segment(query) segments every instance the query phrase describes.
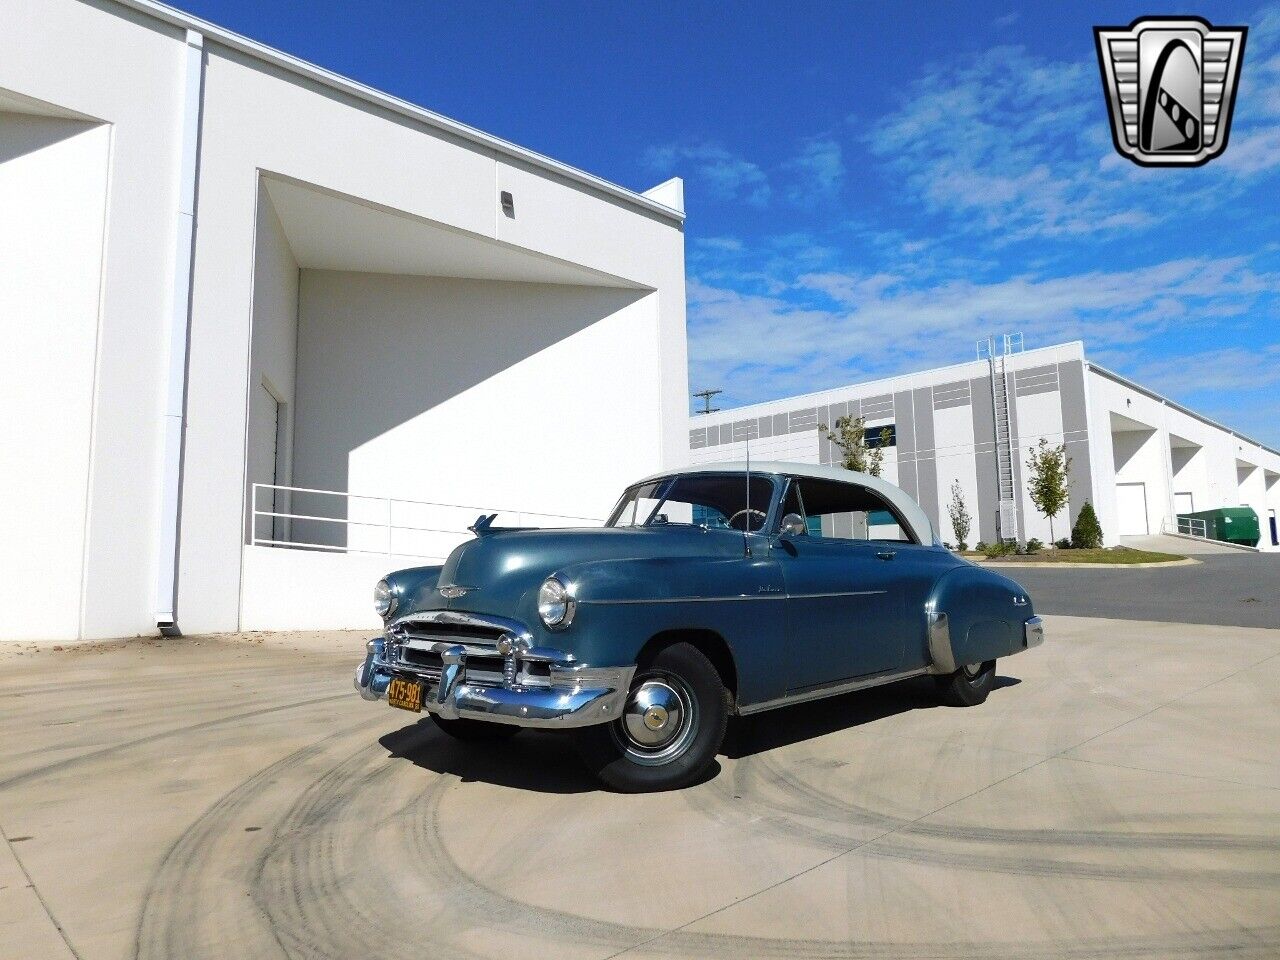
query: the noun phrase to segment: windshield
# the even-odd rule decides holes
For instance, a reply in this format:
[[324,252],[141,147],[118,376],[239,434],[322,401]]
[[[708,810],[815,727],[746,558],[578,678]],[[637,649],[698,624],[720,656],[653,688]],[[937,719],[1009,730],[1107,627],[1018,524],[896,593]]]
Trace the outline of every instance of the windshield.
[[764,526],[774,490],[774,481],[766,476],[751,475],[749,488],[745,473],[729,474],[695,474],[664,478],[635,485],[626,491],[611,515],[607,525],[616,527],[665,525],[669,524],[698,525],[714,528],[757,531]]

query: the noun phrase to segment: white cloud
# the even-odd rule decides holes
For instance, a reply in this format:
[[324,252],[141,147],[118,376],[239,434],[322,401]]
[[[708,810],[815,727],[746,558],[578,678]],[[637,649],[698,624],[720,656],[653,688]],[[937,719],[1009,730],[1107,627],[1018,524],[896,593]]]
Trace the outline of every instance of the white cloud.
[[842,149],[833,139],[823,137],[807,140],[801,146],[799,153],[782,165],[782,170],[792,178],[786,192],[789,201],[802,205],[809,205],[837,196],[843,183],[845,171]]
[[1134,368],[1134,374],[1141,382],[1170,395],[1183,396],[1215,391],[1267,391],[1269,395],[1280,383],[1280,342],[1243,348],[1234,346],[1159,358],[1147,361]]
[[687,145],[670,145],[650,148],[645,155],[646,164],[663,173],[672,173],[687,165],[692,168],[693,174],[711,197],[722,200],[742,200],[754,206],[767,205],[772,193],[767,176],[758,165],[735,154],[718,144],[709,141]]
[[1131,360],[1162,341],[1162,335],[1189,322],[1234,316],[1262,299],[1280,294],[1280,274],[1257,273],[1244,258],[1188,258],[1125,271],[1096,271],[1064,276],[1025,275],[984,283],[959,278],[921,287],[893,274],[814,273],[802,276],[793,287],[768,294],[750,294],[695,280],[689,284],[690,349],[696,383],[726,388],[728,403],[741,403],[827,388],[861,379],[954,362],[972,355],[975,341],[996,332],[1021,331],[1033,346],[1085,338],[1093,351],[1122,351]]
[[1229,148],[1223,156],[1199,171],[1141,170],[1116,154],[1113,148],[1096,64],[1084,57],[1067,62],[1049,60],[1017,46],[1001,46],[962,61],[933,66],[909,87],[898,109],[874,124],[864,139],[870,152],[882,160],[891,179],[930,213],[946,216],[954,233],[985,235],[996,242],[1124,235],[1151,228],[1187,209],[1207,209],[1237,200],[1252,183],[1280,167],[1280,9],[1267,12],[1250,38]]

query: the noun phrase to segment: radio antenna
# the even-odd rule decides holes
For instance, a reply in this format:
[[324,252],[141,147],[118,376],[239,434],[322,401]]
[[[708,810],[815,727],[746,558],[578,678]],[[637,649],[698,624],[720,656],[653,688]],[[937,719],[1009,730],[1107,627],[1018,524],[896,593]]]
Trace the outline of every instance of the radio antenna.
[[751,557],[748,536],[747,536],[751,521],[750,492],[751,488],[750,483],[750,454],[749,437],[746,441],[746,511],[744,520],[743,535],[744,556]]

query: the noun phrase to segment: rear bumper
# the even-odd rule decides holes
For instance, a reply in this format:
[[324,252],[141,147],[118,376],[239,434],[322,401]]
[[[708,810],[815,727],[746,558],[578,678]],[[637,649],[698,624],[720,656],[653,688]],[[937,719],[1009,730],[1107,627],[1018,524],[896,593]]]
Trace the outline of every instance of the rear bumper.
[[1043,644],[1045,637],[1045,633],[1042,619],[1038,616],[1033,616],[1024,623],[1024,638],[1023,649],[1029,649]]
[[928,671],[933,674],[944,675],[952,673],[965,663],[975,663],[1010,655],[1042,645],[1045,637],[1043,622],[1039,616],[1033,616],[1024,621],[1021,638],[1003,631],[998,646],[987,645],[974,648],[964,634],[957,639],[963,644],[958,655],[953,646],[949,617],[945,612],[930,611],[928,615],[928,645],[931,661]]
[[550,664],[549,686],[475,684],[466,682],[466,648],[460,644],[438,644],[438,650],[444,666],[437,677],[388,662],[384,638],[368,640],[366,659],[355,670],[354,686],[365,700],[382,700],[393,676],[415,680],[424,683],[423,709],[446,719],[466,718],[528,727],[566,729],[613,721],[620,717],[635,666],[611,668],[589,667],[567,658]]

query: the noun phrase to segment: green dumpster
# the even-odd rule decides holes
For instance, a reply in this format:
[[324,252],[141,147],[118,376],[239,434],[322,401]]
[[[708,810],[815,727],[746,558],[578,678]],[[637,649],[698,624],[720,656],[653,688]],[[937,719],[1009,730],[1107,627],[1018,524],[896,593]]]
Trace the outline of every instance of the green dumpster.
[[1178,527],[1180,532],[1189,532],[1212,539],[1249,546],[1256,547],[1260,539],[1260,523],[1256,513],[1251,507],[1241,506],[1237,507],[1227,507],[1178,515]]

